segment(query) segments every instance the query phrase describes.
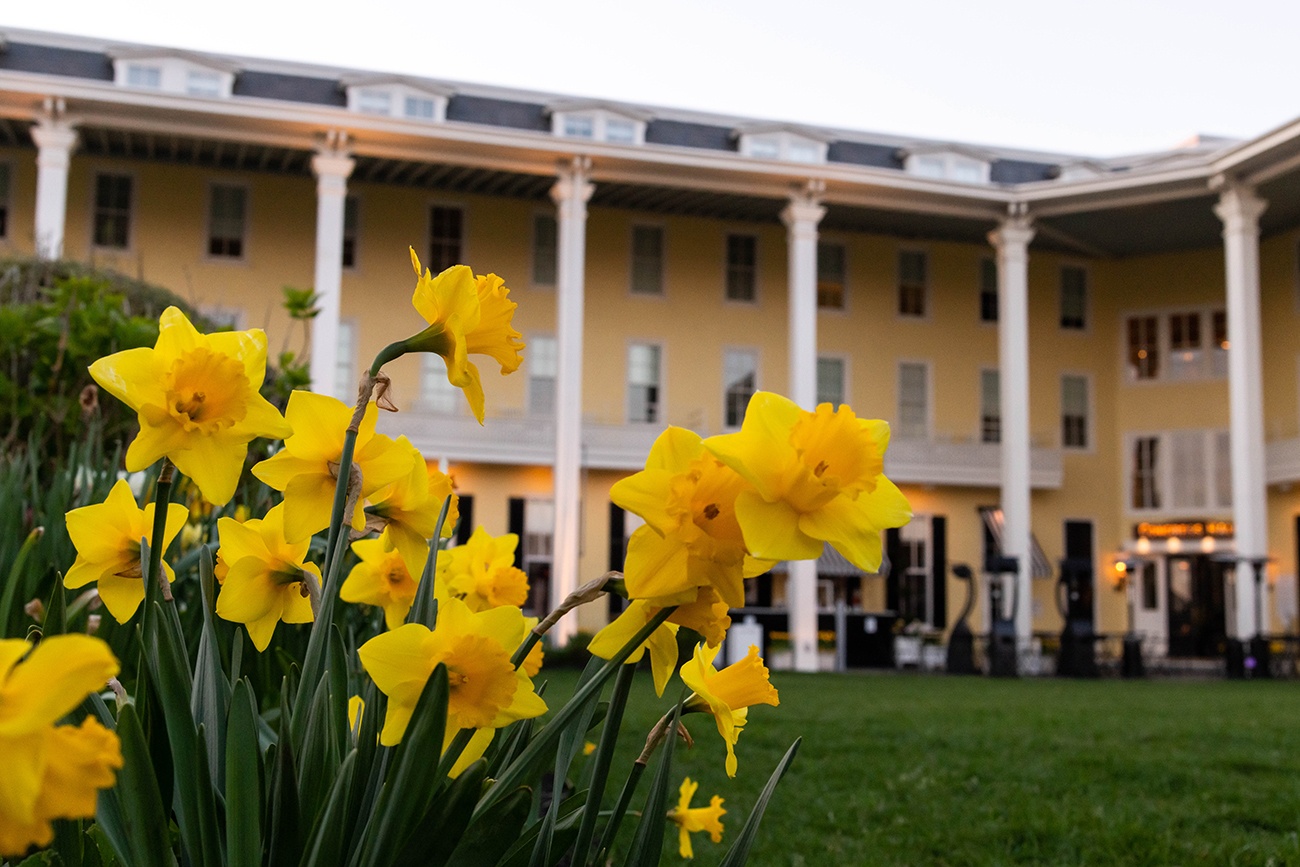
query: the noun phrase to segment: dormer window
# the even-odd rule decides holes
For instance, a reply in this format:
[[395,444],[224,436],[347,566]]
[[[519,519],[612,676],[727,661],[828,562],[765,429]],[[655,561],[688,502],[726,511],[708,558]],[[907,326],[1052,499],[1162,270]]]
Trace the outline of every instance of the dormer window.
[[991,159],[971,151],[931,147],[922,149],[912,149],[904,152],[904,169],[908,172],[922,177],[955,181],[974,184],[989,183]]
[[797,129],[765,127],[743,130],[739,134],[739,151],[744,155],[761,159],[782,160],[805,163],[822,163],[826,161],[828,141]]
[[558,136],[621,144],[638,145],[644,143],[646,125],[649,115],[619,106],[609,106],[586,102],[582,103],[567,102],[551,106],[552,133]]
[[115,83],[121,86],[206,98],[224,98],[231,95],[237,67],[223,61],[184,52],[159,52],[155,50],[146,51],[130,49],[114,53]]
[[390,76],[380,78],[374,77],[345,81],[349,109],[356,112],[387,117],[396,117],[422,121],[441,122],[445,120],[447,103],[451,95],[451,90],[431,83]]

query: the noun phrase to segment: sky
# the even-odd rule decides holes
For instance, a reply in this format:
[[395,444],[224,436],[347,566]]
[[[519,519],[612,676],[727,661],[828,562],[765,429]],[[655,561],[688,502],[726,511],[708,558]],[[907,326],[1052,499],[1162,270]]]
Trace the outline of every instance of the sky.
[[18,27],[228,54],[308,62],[849,129],[1100,157],[1167,149],[1197,134],[1250,138],[1300,116],[1299,2],[1292,0],[823,0],[469,0],[369,0],[362,4],[224,0],[214,6],[165,0],[49,0],[43,3],[10,3],[0,14],[0,29]]

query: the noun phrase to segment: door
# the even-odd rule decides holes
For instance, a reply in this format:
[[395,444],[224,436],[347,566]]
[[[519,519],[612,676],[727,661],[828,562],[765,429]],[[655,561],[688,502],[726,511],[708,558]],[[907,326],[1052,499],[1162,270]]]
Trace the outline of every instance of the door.
[[1167,558],[1167,598],[1169,655],[1187,657],[1212,657],[1222,654],[1226,632],[1224,583],[1229,564],[1215,562],[1205,555],[1191,556],[1172,556]]

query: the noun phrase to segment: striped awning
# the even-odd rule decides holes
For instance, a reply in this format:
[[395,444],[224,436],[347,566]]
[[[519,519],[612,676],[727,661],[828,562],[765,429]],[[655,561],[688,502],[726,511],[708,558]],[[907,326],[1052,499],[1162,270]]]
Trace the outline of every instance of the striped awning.
[[[980,507],[979,512],[994,541],[997,555],[1002,556],[1002,546],[1004,530],[1004,516],[1002,510],[996,507]],[[1050,563],[1036,537],[1031,534],[1031,544],[1032,578],[1037,579],[1051,579],[1054,574]]]
[[[851,577],[872,574],[886,575],[889,571],[889,562],[887,557],[883,559],[880,570],[876,573],[867,573],[850,562],[834,548],[829,544],[825,544],[822,554],[816,560],[817,573],[819,577],[829,577],[846,576]],[[788,572],[786,562],[780,562],[775,565],[771,571],[782,573]]]

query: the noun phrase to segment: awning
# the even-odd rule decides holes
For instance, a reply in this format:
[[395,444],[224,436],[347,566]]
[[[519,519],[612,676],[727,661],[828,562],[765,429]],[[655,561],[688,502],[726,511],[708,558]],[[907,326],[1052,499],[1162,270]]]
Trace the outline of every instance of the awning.
[[[837,577],[841,576],[852,577],[874,574],[884,575],[889,573],[889,562],[887,557],[882,558],[882,564],[880,570],[876,573],[867,573],[850,562],[834,548],[829,544],[825,544],[822,554],[816,560],[817,573],[819,577]],[[786,561],[775,564],[771,571],[783,573],[788,571]]]
[[[1002,510],[996,507],[979,507],[979,511],[987,529],[993,537],[997,556],[1002,556],[1002,543],[1004,532],[1004,516]],[[1032,578],[1037,579],[1051,579],[1054,575],[1051,565],[1036,537],[1031,534],[1031,546]]]

